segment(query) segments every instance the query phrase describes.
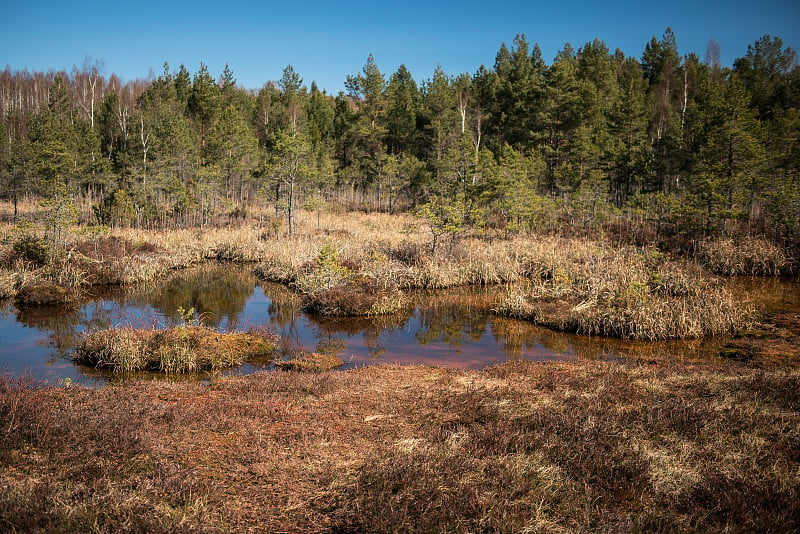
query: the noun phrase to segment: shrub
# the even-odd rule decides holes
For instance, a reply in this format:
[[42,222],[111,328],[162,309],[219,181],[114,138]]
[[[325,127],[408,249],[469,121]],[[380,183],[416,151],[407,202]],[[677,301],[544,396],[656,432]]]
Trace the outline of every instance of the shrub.
[[41,267],[48,263],[51,257],[50,249],[46,242],[34,236],[26,235],[17,239],[12,246],[13,254],[13,258],[24,261],[36,267]]

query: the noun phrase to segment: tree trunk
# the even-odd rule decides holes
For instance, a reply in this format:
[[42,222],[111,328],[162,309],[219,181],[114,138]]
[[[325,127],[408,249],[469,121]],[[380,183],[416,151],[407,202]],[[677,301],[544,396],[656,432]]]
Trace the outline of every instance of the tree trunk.
[[295,181],[292,176],[289,183],[289,188],[287,212],[288,228],[288,233],[290,238],[294,237],[293,236],[294,228],[294,211],[293,207],[294,201],[294,189]]

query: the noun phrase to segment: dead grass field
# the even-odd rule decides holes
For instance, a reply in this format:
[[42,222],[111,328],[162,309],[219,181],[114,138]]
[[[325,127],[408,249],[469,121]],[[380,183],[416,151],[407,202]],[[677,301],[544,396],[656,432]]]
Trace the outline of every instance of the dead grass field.
[[510,363],[482,371],[461,372],[421,367],[373,367],[343,372],[304,373],[279,371],[217,380],[211,383],[126,382],[95,390],[79,388],[38,388],[24,381],[4,379],[0,387],[0,530],[10,532],[797,532],[800,525],[800,371],[794,366],[763,370],[726,365],[643,365],[584,362],[580,363]]

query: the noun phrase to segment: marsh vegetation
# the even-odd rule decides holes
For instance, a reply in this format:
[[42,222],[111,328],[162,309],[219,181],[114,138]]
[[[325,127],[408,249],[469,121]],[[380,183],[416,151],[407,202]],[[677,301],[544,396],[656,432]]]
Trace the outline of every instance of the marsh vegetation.
[[798,462],[800,377],[795,369],[754,370],[736,366],[634,365],[598,362],[573,363],[510,363],[482,371],[461,372],[427,367],[380,367],[317,374],[274,372],[218,380],[209,385],[187,382],[125,382],[100,389],[42,388],[20,379],[0,379],[0,455],[3,490],[0,494],[0,524],[5,530],[242,532],[254,527],[270,531],[319,532],[362,531],[555,531],[790,532],[800,528]]
[[[19,258],[4,263],[14,294],[28,277],[64,284],[56,273],[79,273],[83,283],[65,283],[76,292],[102,291],[123,283],[133,300],[147,295],[172,323],[160,329],[100,326],[80,335],[79,357],[92,366],[156,369],[173,373],[208,368],[211,380],[154,382],[131,378],[96,389],[44,386],[16,376],[0,380],[0,456],[3,460],[0,523],[7,529],[195,531],[241,531],[256,525],[267,530],[318,531],[576,530],[711,531],[792,530],[797,528],[798,458],[797,356],[777,358],[752,344],[753,332],[764,326],[749,304],[731,296],[727,280],[711,273],[699,259],[676,258],[650,247],[622,246],[604,240],[546,235],[496,239],[462,235],[449,251],[432,251],[424,224],[412,217],[381,214],[324,215],[322,229],[301,213],[294,239],[264,234],[257,225],[191,231],[112,230],[107,238],[78,238],[40,264]],[[313,298],[366,280],[405,307],[411,290],[480,286],[492,297],[462,304],[521,316],[508,302],[520,301],[532,322],[579,332],[578,315],[617,313],[585,333],[639,339],[699,337],[747,328],[730,343],[745,343],[750,358],[634,358],[612,362],[579,359],[571,363],[510,362],[478,371],[383,366],[331,372],[343,363],[334,351],[296,351],[277,362],[275,371],[223,378],[214,371],[284,343],[278,338],[216,331],[199,324],[201,315],[235,318],[253,287],[225,266],[190,276],[181,267],[222,260],[281,284],[276,315],[315,310]],[[492,333],[511,345],[526,343],[517,321],[496,315]],[[792,322],[766,336],[774,353],[779,338],[797,346]],[[353,317],[352,321],[395,321],[408,311]],[[312,314],[321,332],[344,318],[334,314]],[[446,324],[431,325],[422,340],[451,335]],[[229,292],[236,304],[212,306],[219,291]],[[154,281],[167,275],[168,293],[154,295]],[[682,328],[676,309],[689,327],[674,334],[659,325]],[[195,319],[178,311],[197,305]],[[384,229],[405,226],[402,235]]]

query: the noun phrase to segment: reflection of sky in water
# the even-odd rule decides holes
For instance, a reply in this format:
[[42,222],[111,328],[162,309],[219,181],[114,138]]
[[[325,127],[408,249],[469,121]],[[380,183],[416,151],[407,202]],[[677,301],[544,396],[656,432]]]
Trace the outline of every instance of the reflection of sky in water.
[[[0,369],[15,375],[27,373],[55,384],[66,378],[89,385],[104,383],[108,376],[94,370],[75,366],[70,358],[79,335],[88,329],[105,328],[122,324],[150,328],[160,328],[178,321],[177,308],[195,308],[197,317],[221,331],[238,330],[266,326],[283,337],[290,348],[336,353],[351,367],[382,363],[417,364],[464,368],[480,368],[513,359],[540,361],[579,359],[623,359],[627,356],[647,354],[660,357],[680,357],[717,353],[721,340],[698,340],[686,342],[636,343],[563,334],[537,327],[529,323],[491,315],[489,311],[497,302],[502,289],[472,288],[412,295],[418,306],[398,316],[369,318],[324,318],[300,313],[300,299],[282,286],[270,284],[258,285],[245,267],[225,266],[200,269],[195,274],[183,272],[155,287],[126,289],[114,288],[76,310],[42,309],[18,310],[10,304],[0,307]],[[784,299],[797,303],[798,284],[789,284],[783,288]],[[775,296],[775,281],[768,281],[767,294]],[[254,366],[246,365],[232,373],[253,372]]]

